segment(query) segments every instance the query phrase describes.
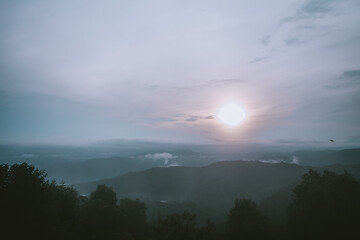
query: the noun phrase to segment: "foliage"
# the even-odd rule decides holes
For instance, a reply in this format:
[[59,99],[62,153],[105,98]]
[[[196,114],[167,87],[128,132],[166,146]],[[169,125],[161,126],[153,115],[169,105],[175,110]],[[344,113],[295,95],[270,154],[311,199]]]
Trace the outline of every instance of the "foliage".
[[324,171],[323,175],[311,169],[308,173],[303,176],[301,183],[294,188],[292,201],[288,207],[288,228],[290,236],[294,239],[351,239],[358,235],[357,227],[359,223],[360,209],[360,185],[358,181],[346,172],[342,174],[338,174],[328,171]]
[[32,166],[24,163],[22,164],[15,164],[10,167],[7,165],[1,165],[0,169],[0,199],[1,225],[3,228],[3,234],[11,236],[15,239],[24,237],[35,236],[39,239],[46,238],[49,234],[53,235],[53,239],[59,239],[68,238],[71,233],[74,226],[78,205],[78,200],[76,191],[71,188],[59,185],[54,182],[47,181],[45,172],[36,169]]
[[123,220],[122,227],[128,232],[132,234],[132,235],[136,235],[138,233],[147,233],[148,229],[146,215],[146,205],[137,199],[136,200],[126,199],[120,199],[119,211]]
[[178,240],[183,240],[188,239],[190,240],[195,239],[196,233],[196,215],[185,212],[181,214],[175,213],[164,218],[160,218],[157,225],[154,230],[154,239],[165,240],[169,239]]
[[100,185],[98,185],[96,190],[95,191],[91,193],[89,201],[90,204],[96,206],[103,208],[113,208],[116,206],[117,200],[116,194],[112,189],[111,187],[107,187],[106,185],[102,184]]
[[247,199],[235,199],[234,203],[234,207],[230,211],[228,217],[228,221],[229,239],[237,239],[242,238],[251,240],[252,239],[263,239],[266,234],[266,219],[257,209],[256,203],[251,200]]
[[31,166],[26,163],[21,164],[15,164],[10,167],[5,164],[0,165],[0,201],[1,221],[0,223],[2,236],[10,236],[11,239],[23,239],[27,238],[36,239],[136,239],[143,237],[141,236],[146,233],[147,226],[146,217],[146,206],[138,200],[123,199],[118,203],[115,192],[110,188],[105,185],[99,185],[97,189],[91,194],[89,198],[80,197],[76,191],[71,187],[46,180],[46,173]]
[[148,224],[146,216],[146,205],[138,199],[118,199],[112,188],[105,185],[99,185],[88,197],[79,195],[72,187],[66,185],[48,181],[46,173],[30,165],[23,163],[10,166],[6,164],[0,165],[0,228],[1,236],[10,239],[110,239],[125,239],[143,240],[147,239],[166,240],[209,240],[224,239],[225,234],[231,239],[352,239],[357,237],[358,218],[360,214],[360,183],[348,173],[338,174],[326,171],[322,174],[312,170],[303,176],[302,180],[293,190],[292,198],[287,210],[287,224],[286,229],[274,227],[275,225],[268,221],[258,209],[256,203],[248,199],[235,199],[234,205],[230,210],[228,216],[227,232],[222,233],[217,230],[214,223],[208,221],[207,226],[197,227],[196,215],[187,212],[171,214],[159,219],[153,226]]

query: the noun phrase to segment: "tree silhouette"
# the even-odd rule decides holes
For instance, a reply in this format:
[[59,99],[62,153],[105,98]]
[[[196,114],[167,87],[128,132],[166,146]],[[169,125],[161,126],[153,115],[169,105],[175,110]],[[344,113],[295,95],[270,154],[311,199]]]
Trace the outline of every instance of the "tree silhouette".
[[120,202],[119,210],[122,220],[122,229],[126,232],[130,233],[132,235],[142,235],[146,234],[148,229],[146,217],[146,205],[138,200],[139,199],[134,200],[128,199],[121,199]]
[[81,215],[80,219],[82,232],[82,237],[85,239],[116,239],[120,237],[120,232],[118,229],[121,223],[121,217],[118,210],[116,205],[117,201],[116,194],[111,188],[104,185],[98,185],[96,190],[90,194],[90,196],[84,203],[81,209]]
[[196,239],[197,230],[196,227],[196,215],[185,212],[181,214],[176,213],[168,216],[164,218],[159,219],[157,225],[154,229],[153,239],[166,240],[170,239],[175,240],[189,240]]
[[45,172],[41,171],[26,163],[15,164],[10,167],[6,164],[0,165],[0,205],[2,234],[5,236],[11,236],[12,239],[27,238],[47,239],[50,235],[52,239],[64,239],[72,236],[75,225],[78,206],[78,200],[76,191],[69,187],[58,185],[54,182],[47,181]]
[[266,232],[266,219],[257,209],[256,203],[251,200],[247,199],[235,199],[234,203],[234,207],[230,211],[228,217],[228,221],[229,239],[238,239],[242,238],[251,240],[252,239],[264,239]]
[[89,198],[84,200],[83,206],[81,208],[81,214],[80,218],[81,226],[81,239],[140,239],[147,234],[146,209],[146,205],[138,200],[124,199],[120,199],[120,204],[117,204],[118,202],[116,195],[112,188],[105,185],[98,185],[95,191],[90,194]]
[[101,185],[98,185],[96,190],[90,194],[89,202],[92,206],[93,205],[103,208],[114,208],[116,207],[117,199],[116,194],[111,187],[109,187],[104,184],[99,184]]
[[292,201],[288,207],[288,213],[287,220],[289,233],[292,239],[356,239],[356,236],[360,237],[358,230],[360,211],[360,186],[358,181],[346,172],[342,174],[337,174],[332,172],[326,171],[322,175],[312,169],[304,175],[301,183],[294,188]]
[[[111,187],[100,185],[87,197],[81,196],[71,187],[46,180],[46,172],[37,169],[33,166],[23,163],[10,166],[6,164],[0,165],[0,220],[1,236],[10,239],[101,239],[124,239],[142,240],[149,239],[166,240],[225,239],[220,233],[215,231],[215,226],[210,222],[205,226],[198,228],[196,224],[196,215],[185,212],[181,214],[173,214],[159,219],[155,226],[149,226],[146,217],[146,205],[139,200],[125,199],[118,200],[116,194]],[[310,170],[293,190],[292,199],[287,210],[287,232],[284,239],[360,239],[357,229],[359,223],[360,209],[360,182],[347,173],[338,174],[324,170],[323,174]],[[267,227],[267,220],[258,210],[255,202],[248,199],[235,199],[234,207],[230,209],[228,216],[228,239],[278,239],[284,236],[283,232],[270,235],[271,231]]]

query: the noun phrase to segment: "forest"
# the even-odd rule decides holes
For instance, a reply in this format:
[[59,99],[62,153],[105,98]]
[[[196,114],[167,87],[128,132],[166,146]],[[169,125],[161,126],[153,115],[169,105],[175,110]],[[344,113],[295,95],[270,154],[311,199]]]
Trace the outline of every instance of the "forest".
[[10,165],[4,164],[0,165],[0,183],[1,235],[11,239],[133,239],[137,240],[154,239],[166,240],[197,239],[291,239],[355,239],[360,236],[357,228],[359,224],[360,208],[360,184],[358,180],[346,172],[339,174],[325,170],[323,174],[311,169],[303,175],[301,181],[293,188],[290,202],[287,207],[286,221],[283,225],[273,221],[260,211],[255,201],[245,198],[234,199],[233,207],[228,210],[226,226],[208,220],[206,225],[197,225],[196,214],[189,212],[175,213],[160,217],[155,221],[148,221],[147,216],[147,208],[145,203],[137,199],[119,199],[111,187],[101,184],[88,196],[80,195],[72,186],[47,180],[46,172],[26,163]]

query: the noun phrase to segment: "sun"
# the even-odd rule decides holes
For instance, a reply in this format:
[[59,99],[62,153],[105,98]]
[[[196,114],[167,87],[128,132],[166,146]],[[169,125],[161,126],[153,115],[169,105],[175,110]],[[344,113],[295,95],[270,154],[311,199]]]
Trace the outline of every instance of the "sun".
[[216,116],[221,122],[229,126],[237,126],[244,120],[246,116],[246,112],[245,111],[240,105],[233,103],[229,103],[220,108]]

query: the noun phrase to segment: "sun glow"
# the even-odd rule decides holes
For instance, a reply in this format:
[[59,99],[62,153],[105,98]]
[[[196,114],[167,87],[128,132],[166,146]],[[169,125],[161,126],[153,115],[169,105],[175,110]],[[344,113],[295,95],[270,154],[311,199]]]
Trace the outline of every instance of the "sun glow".
[[220,108],[216,116],[221,122],[229,126],[237,126],[244,120],[246,116],[246,112],[245,111],[242,107],[237,104],[233,103],[229,103],[224,106]]

